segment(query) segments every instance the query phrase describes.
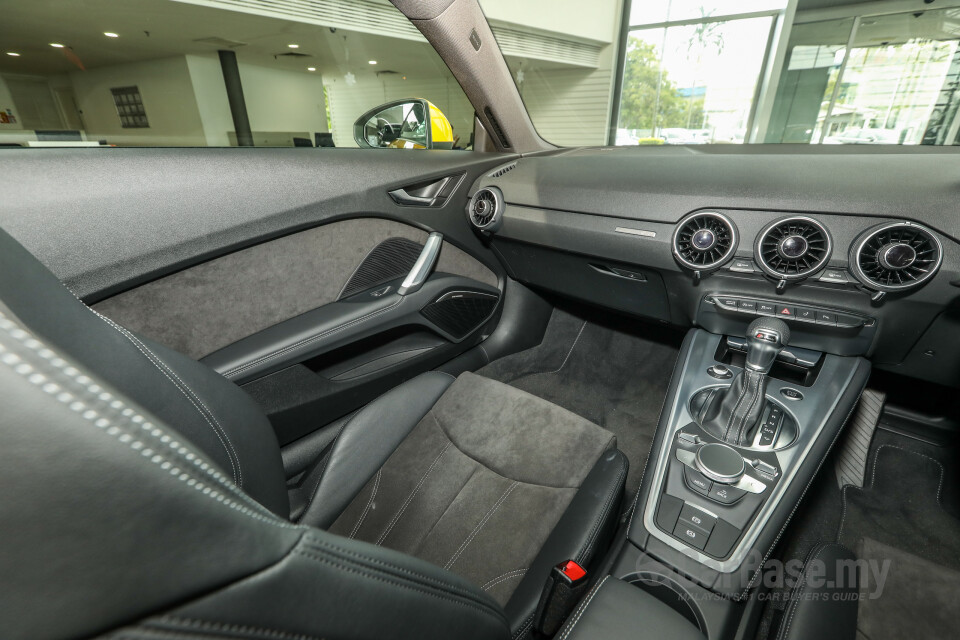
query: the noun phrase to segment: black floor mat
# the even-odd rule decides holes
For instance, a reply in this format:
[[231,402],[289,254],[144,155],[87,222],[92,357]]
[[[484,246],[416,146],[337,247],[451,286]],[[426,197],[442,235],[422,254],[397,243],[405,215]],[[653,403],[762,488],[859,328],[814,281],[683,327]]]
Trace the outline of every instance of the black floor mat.
[[[952,605],[960,596],[960,494],[957,489],[956,446],[936,446],[890,431],[882,422],[870,445],[864,489],[848,485],[840,491],[831,465],[825,465],[790,526],[790,535],[779,558],[784,562],[804,558],[811,547],[821,541],[837,541],[851,549],[868,573],[858,605],[858,640],[898,640],[905,637],[932,638],[955,636]],[[757,632],[757,639],[774,637],[782,620],[784,593],[769,601],[779,603],[766,609]]]
[[477,373],[512,385],[557,404],[607,429],[616,435],[619,449],[629,458],[630,468],[626,490],[633,493],[638,487],[683,334],[649,325],[613,318],[597,320],[566,311],[555,310],[542,343],[536,347],[495,361],[481,369]]

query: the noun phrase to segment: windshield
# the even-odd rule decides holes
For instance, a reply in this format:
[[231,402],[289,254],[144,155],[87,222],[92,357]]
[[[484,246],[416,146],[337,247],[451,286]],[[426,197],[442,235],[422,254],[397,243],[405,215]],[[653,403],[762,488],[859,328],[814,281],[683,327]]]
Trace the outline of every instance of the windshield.
[[543,138],[558,145],[683,145],[763,143],[909,145],[952,145],[960,143],[960,10],[958,1],[939,2],[928,10],[894,11],[889,3],[827,3],[810,0],[637,0],[631,3],[597,0],[585,12],[583,2],[568,0],[530,1],[480,0],[534,123]]

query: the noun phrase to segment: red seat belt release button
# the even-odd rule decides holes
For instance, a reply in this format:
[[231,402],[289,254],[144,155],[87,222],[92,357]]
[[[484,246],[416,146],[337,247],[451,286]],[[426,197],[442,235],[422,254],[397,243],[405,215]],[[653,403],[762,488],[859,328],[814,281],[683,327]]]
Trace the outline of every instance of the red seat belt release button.
[[558,631],[586,591],[590,581],[586,570],[580,564],[573,560],[568,560],[553,567],[548,577],[534,616],[534,627],[541,635],[552,636]]
[[563,574],[574,584],[586,576],[587,573],[585,569],[576,562],[572,560],[568,560],[568,561],[558,566]]

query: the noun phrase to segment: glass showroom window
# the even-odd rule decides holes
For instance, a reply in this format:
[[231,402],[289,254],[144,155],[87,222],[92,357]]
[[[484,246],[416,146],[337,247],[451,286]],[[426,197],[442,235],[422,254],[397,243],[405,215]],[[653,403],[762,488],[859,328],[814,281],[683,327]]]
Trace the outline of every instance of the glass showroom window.
[[960,58],[956,28],[960,8],[881,15],[861,15],[849,19],[795,24],[790,37],[788,62],[780,79],[776,105],[764,141],[836,144],[957,144],[960,131]]
[[743,143],[754,117],[760,80],[775,20],[786,4],[784,0],[657,0],[634,5],[630,15],[632,25],[627,39],[616,143],[620,145],[664,144]]

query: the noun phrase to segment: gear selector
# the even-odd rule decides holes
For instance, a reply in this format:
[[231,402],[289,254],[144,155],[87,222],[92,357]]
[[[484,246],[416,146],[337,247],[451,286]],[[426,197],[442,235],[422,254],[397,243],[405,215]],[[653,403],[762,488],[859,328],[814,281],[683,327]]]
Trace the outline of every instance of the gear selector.
[[699,413],[702,418],[702,428],[719,439],[732,445],[749,446],[756,428],[760,424],[766,403],[767,376],[780,352],[789,342],[790,330],[786,323],[775,318],[762,317],[755,320],[748,326],[746,337],[747,354],[744,370],[735,377],[728,388],[716,390],[707,397]]

